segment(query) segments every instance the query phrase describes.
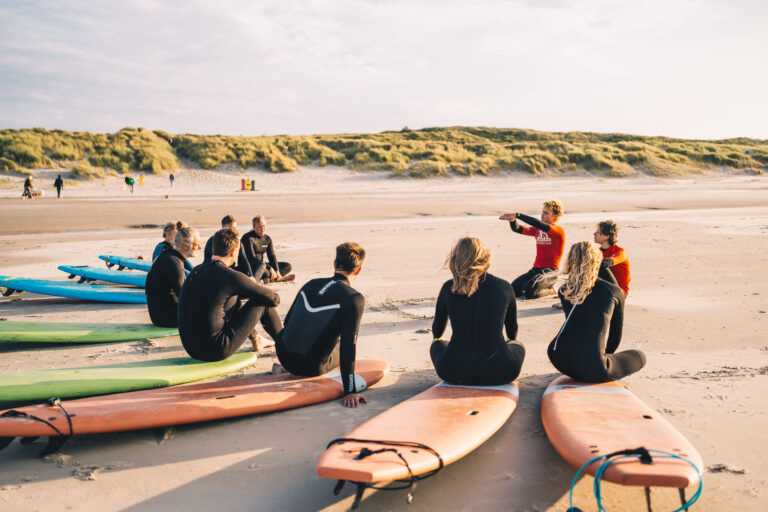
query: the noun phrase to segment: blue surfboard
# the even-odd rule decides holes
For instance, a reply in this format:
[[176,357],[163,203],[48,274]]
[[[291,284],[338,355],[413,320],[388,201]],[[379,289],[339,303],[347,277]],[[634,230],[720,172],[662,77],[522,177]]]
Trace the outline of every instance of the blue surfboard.
[[54,296],[106,302],[123,303],[146,304],[146,298],[144,289],[131,289],[116,287],[111,287],[77,283],[41,280],[0,275],[0,288],[5,288],[3,295],[7,296],[14,292],[28,292]]
[[113,283],[135,286],[144,288],[146,283],[148,273],[139,271],[121,271],[108,269],[104,269],[87,266],[78,266],[62,265],[57,268],[69,274],[68,278],[73,279],[77,276],[81,278],[78,282],[92,281],[96,280]]
[[152,264],[152,260],[148,260],[136,258],[125,257],[113,255],[99,255],[99,259],[104,260],[109,268],[117,264],[119,271],[125,268],[144,271],[146,272],[150,270]]

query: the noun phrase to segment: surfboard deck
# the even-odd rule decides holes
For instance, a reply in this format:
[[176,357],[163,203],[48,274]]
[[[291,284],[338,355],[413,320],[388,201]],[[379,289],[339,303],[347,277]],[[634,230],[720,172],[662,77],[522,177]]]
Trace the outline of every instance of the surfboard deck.
[[[390,452],[377,453],[359,460],[355,459],[363,448],[375,450],[387,447],[386,441],[404,442],[416,442],[430,447],[438,453],[446,465],[458,460],[482,444],[504,425],[516,408],[519,392],[516,383],[500,386],[477,387],[469,386],[455,386],[441,383],[379,414],[342,437],[348,438],[385,441],[384,445],[371,443],[348,441],[330,446],[317,462],[317,474],[321,477],[361,483],[389,482],[410,477],[408,470],[396,453]],[[390,444],[406,459],[414,475],[421,475],[439,468],[439,461],[434,453],[427,450],[400,447]]]
[[[543,394],[541,408],[542,421],[549,440],[557,452],[568,462],[577,468],[596,456],[622,450],[642,447],[670,452],[686,458],[703,470],[702,458],[692,444],[659,413],[648,406],[635,395],[615,382],[596,384],[589,384],[576,381],[565,376],[560,376],[552,381]],[[643,464],[635,460],[624,460],[611,464],[603,475],[603,480],[625,485],[674,487],[685,488],[699,483],[699,475],[690,465],[680,460],[659,458],[651,464]],[[597,461],[586,468],[585,472],[594,475],[601,461]]]
[[227,360],[216,362],[206,362],[186,357],[153,360],[109,365],[76,368],[6,372],[0,373],[0,401],[11,402],[31,400],[42,400],[52,397],[68,398],[115,393],[177,385],[222,375],[250,366],[256,362],[258,355],[253,352],[237,352]]
[[0,321],[0,341],[11,342],[66,343],[95,343],[129,341],[174,336],[178,334],[178,328],[164,328],[155,326],[151,324],[106,324],[84,323]]
[[[64,435],[104,433],[169,426],[285,410],[332,400],[343,396],[343,388],[337,370],[334,375],[306,378],[286,374],[244,377],[220,381],[177,386],[66,401],[62,401],[61,406],[48,404],[26,407],[0,412],[0,445],[12,437],[58,436],[52,425]],[[388,371],[387,363],[376,360],[361,360],[356,362],[357,381],[367,387],[381,380]],[[46,424],[31,417],[45,418],[52,426]],[[70,430],[65,409],[73,426]]]
[[121,303],[146,304],[146,298],[144,290],[102,286],[80,283],[51,281],[0,275],[0,287],[9,290],[23,291],[46,295],[104,302]]
[[109,268],[117,264],[119,270],[125,268],[144,271],[148,271],[151,268],[152,260],[148,260],[136,258],[125,257],[113,255],[98,255],[99,259],[103,260]]
[[146,283],[147,273],[139,271],[122,271],[85,266],[60,265],[58,269],[69,274],[69,278],[72,279],[77,276],[81,277],[80,283],[84,280],[90,281],[97,280],[105,282],[121,284],[144,288]]

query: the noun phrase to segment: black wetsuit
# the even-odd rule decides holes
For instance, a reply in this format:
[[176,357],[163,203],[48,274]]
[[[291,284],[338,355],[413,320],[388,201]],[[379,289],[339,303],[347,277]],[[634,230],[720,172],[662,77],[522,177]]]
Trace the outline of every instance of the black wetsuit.
[[294,374],[304,376],[314,376],[321,375],[340,365],[342,384],[346,394],[357,392],[354,376],[357,334],[364,308],[364,297],[350,286],[348,279],[342,274],[337,273],[331,278],[320,278],[311,280],[301,288],[285,319],[285,327],[276,340],[276,351],[280,362],[286,370]]
[[[153,261],[155,260],[162,254],[169,250],[173,250],[173,245],[164,240],[158,244],[153,251]],[[188,259],[184,259],[184,268],[188,274],[194,267]]]
[[160,327],[176,327],[178,323],[178,305],[180,291],[185,280],[184,264],[185,258],[178,252],[172,248],[163,252],[154,261],[147,275],[145,289],[149,314],[153,324]]
[[[274,245],[270,236],[266,234],[259,236],[252,230],[242,237],[241,242],[255,279],[269,279],[268,268],[279,271],[281,276],[285,276],[289,274],[292,268],[291,264],[286,262],[278,262],[274,249]],[[269,262],[265,261],[265,253]],[[259,269],[263,269],[260,274]]]
[[57,177],[57,178],[54,182],[54,187],[56,188],[57,192],[57,197],[60,197],[61,191],[63,187],[63,181],[61,177]]
[[548,356],[553,365],[561,372],[577,380],[585,382],[604,382],[617,380],[640,370],[647,363],[644,353],[637,350],[629,350],[615,353],[621,340],[623,324],[624,292],[620,289],[611,275],[608,281],[598,278],[592,290],[583,302],[574,306],[559,295],[567,319],[558,334],[548,347]]
[[[252,332],[259,319],[268,335],[275,339],[282,328],[281,322],[276,310],[279,300],[278,294],[269,288],[256,284],[252,279],[234,270],[228,268],[219,259],[197,266],[187,279],[181,291],[178,310],[179,322],[179,332],[183,346],[191,357],[207,361],[216,361],[228,358],[241,346]],[[243,305],[240,297],[250,299]]]
[[[244,251],[243,245],[240,243],[239,254],[236,263],[230,267],[248,276],[253,276],[252,270]],[[209,237],[204,248],[204,263],[209,263],[212,259],[212,245],[213,237]]]
[[[550,295],[552,287],[556,280],[556,276],[553,272],[557,270],[557,264],[562,254],[562,247],[559,255],[547,255],[539,254],[539,247],[537,242],[537,256],[533,266],[529,271],[515,279],[511,284],[517,297],[528,299],[533,299]],[[529,234],[524,227],[518,224],[517,219],[522,221],[545,233],[549,233],[553,225],[549,224],[530,216],[518,213],[516,219],[510,222],[510,229],[519,234]],[[558,225],[557,230],[559,236],[565,234]],[[544,274],[550,274],[546,277],[540,277]]]
[[452,333],[450,342],[438,339],[431,345],[430,354],[438,376],[448,383],[464,385],[499,385],[511,382],[519,375],[525,354],[525,347],[517,341],[505,342],[504,329],[511,340],[516,339],[518,327],[515,295],[509,283],[490,274],[486,274],[480,281],[477,291],[470,297],[451,292],[452,280],[445,282],[438,296],[432,329],[434,337],[441,338],[450,317]]

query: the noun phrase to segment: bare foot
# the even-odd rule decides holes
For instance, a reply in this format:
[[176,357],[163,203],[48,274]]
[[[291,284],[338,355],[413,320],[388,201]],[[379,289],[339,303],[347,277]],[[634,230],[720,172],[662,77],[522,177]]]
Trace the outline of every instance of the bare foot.
[[271,374],[276,375],[281,374],[288,373],[283,366],[278,363],[274,363],[272,368],[271,370]]
[[283,276],[279,279],[275,281],[282,282],[287,282],[294,281],[296,277],[295,274],[288,274],[290,275]]
[[558,302],[559,303],[556,303],[552,304],[551,308],[562,310],[563,308],[562,304]]

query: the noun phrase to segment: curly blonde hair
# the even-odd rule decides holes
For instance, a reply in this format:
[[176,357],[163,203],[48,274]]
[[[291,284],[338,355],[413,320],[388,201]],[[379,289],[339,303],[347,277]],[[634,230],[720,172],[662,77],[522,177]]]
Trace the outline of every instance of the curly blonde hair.
[[446,260],[446,264],[452,273],[453,279],[452,292],[461,295],[472,296],[477,290],[481,277],[485,275],[490,265],[492,257],[490,252],[479,239],[472,237],[466,237],[459,240],[451,251]]
[[565,299],[573,304],[580,304],[591,292],[597,279],[603,255],[596,245],[585,240],[572,245],[569,251],[566,263],[561,272],[559,279],[562,283],[559,289]]

